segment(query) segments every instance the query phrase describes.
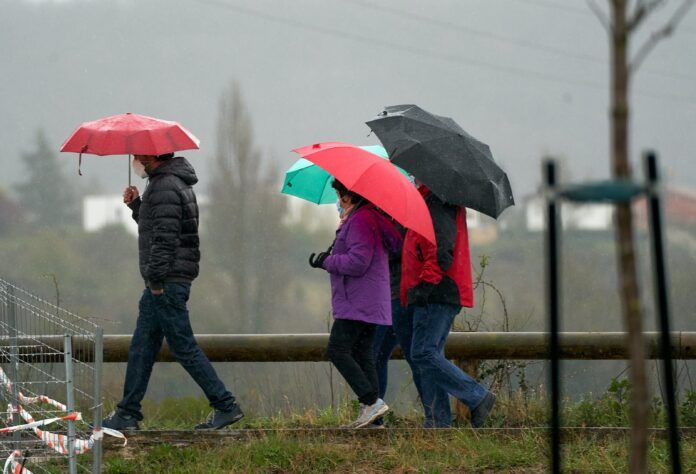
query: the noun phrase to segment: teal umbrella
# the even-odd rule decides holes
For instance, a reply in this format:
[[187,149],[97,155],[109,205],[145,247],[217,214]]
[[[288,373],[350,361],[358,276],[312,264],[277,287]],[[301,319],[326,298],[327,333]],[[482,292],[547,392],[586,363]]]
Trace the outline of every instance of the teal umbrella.
[[[330,174],[306,159],[300,158],[287,170],[281,192],[290,195],[298,197],[317,204],[328,204],[336,202],[336,194],[332,186],[333,177]],[[388,155],[384,147],[377,145],[370,146],[359,147],[382,158],[388,159]],[[409,174],[402,169],[397,167],[401,173],[410,178]]]

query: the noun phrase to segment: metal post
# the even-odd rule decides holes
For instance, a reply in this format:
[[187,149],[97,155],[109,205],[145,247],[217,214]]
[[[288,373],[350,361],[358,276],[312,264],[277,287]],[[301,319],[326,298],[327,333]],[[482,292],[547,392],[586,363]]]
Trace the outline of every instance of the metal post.
[[672,467],[672,472],[677,474],[681,473],[680,448],[676,402],[676,393],[677,389],[674,378],[674,371],[672,359],[672,349],[670,341],[670,311],[668,285],[668,278],[665,259],[662,214],[659,185],[659,175],[656,154],[652,151],[644,154],[644,171],[647,183],[647,196],[654,276],[655,301],[660,331],[660,341],[663,358],[663,377],[665,389],[669,436]]
[[[72,353],[72,335],[64,335],[64,358],[65,368],[67,409],[69,414],[75,411],[74,397],[74,375]],[[75,448],[76,430],[74,421],[68,421],[68,454],[69,470],[70,474],[77,474],[77,465],[75,453]]]
[[559,273],[558,216],[556,191],[557,181],[557,167],[554,159],[546,159],[543,165],[544,180],[546,187],[547,216],[546,237],[546,264],[547,302],[549,321],[549,347],[551,402],[551,442],[550,446],[551,452],[551,473],[560,473],[561,458],[560,453],[560,425],[559,402],[560,397],[559,364],[559,317],[560,313],[559,282]]
[[[17,325],[17,303],[15,295],[14,286],[8,284],[8,319],[10,343],[10,376],[12,380],[11,391],[13,413],[12,417],[14,426],[21,424],[20,416],[18,411],[19,403],[18,396],[19,390],[18,386],[19,378],[18,330]],[[16,442],[15,449],[20,449],[21,432],[15,431],[12,438]]]
[[[102,381],[103,349],[103,329],[98,327],[95,334],[94,351],[94,394],[93,427],[94,433],[101,432],[103,414],[101,385]],[[100,438],[96,438],[93,448],[93,473],[97,474],[101,473],[102,455],[102,442]]]

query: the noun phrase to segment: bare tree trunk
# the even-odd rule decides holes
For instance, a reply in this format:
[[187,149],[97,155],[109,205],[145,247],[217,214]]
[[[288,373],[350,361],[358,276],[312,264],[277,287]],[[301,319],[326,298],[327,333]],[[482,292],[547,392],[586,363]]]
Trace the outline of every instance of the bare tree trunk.
[[[647,442],[648,402],[642,323],[643,314],[640,299],[636,268],[631,207],[629,203],[618,204],[616,220],[616,240],[618,255],[620,291],[623,317],[628,333],[628,340],[631,367],[630,376],[632,387],[630,473],[647,473],[646,455]],[[613,31],[611,31],[611,54],[612,68],[611,121],[612,173],[615,178],[630,178],[631,174],[628,144],[629,106],[628,97],[630,74],[628,62],[628,46],[630,33],[627,19],[628,15],[628,0],[612,0]]]

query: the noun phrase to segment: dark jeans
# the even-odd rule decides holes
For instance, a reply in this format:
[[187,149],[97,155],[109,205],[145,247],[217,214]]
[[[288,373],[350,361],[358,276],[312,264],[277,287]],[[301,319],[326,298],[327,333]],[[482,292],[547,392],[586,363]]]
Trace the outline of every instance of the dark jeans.
[[[422,389],[422,400],[424,405],[434,406],[443,395],[448,393],[460,400],[473,411],[483,399],[487,392],[485,388],[447,359],[444,355],[444,347],[454,319],[460,310],[459,306],[447,304],[429,304],[425,306],[414,306],[413,311],[413,334],[411,356],[416,366],[420,369]],[[442,419],[439,413],[434,411],[433,416],[436,427],[451,425],[451,416]]]
[[165,338],[172,354],[201,388],[204,392],[212,407],[219,410],[228,411],[235,405],[235,399],[220,380],[208,359],[196,343],[190,323],[187,305],[191,287],[191,283],[165,283],[163,295],[154,296],[146,287],[139,302],[139,315],[130,346],[123,398],[118,405],[118,410],[139,420],[143,419],[141,411],[141,402],[145,395],[155,359]]
[[[388,363],[394,350],[398,344],[394,331],[392,326],[383,326],[379,325],[376,327],[373,346],[376,369],[378,377],[378,397],[384,399],[386,392],[388,380]],[[392,313],[395,311],[392,308]]]
[[[443,390],[434,389],[434,393],[428,391],[426,404],[424,394],[421,370],[414,362],[412,354],[413,336],[413,306],[406,308],[402,307],[399,300],[392,300],[392,315],[393,329],[404,356],[411,369],[414,382],[424,410],[424,428],[450,427],[452,417],[448,393]],[[444,342],[441,350],[444,355]]]
[[378,399],[378,381],[373,352],[373,344],[376,325],[364,322],[344,319],[335,319],[330,334],[327,350],[327,357],[333,363],[357,396],[360,402],[367,405],[372,405]]

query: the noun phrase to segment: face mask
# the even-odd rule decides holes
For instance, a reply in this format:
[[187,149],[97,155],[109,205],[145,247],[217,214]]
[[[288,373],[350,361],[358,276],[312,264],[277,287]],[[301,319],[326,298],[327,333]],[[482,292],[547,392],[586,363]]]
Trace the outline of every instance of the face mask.
[[336,207],[340,217],[342,218],[345,212],[345,211],[340,205],[340,201],[337,200],[336,203]]
[[148,176],[144,164],[138,160],[133,160],[131,165],[133,170],[136,175],[144,179]]

